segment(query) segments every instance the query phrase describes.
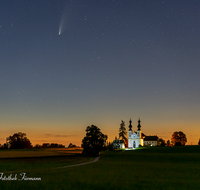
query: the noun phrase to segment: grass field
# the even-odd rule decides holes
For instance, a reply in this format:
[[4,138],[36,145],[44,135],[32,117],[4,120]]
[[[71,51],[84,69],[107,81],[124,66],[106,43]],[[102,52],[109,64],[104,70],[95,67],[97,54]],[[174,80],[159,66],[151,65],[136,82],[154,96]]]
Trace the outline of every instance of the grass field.
[[0,150],[0,172],[21,171],[28,171],[45,169],[70,165],[72,164],[76,164],[91,161],[95,158],[85,157],[84,157],[80,154],[82,153],[82,149],[76,148],[64,149],[66,148],[48,148],[46,149],[35,149],[13,150]]
[[[200,146],[187,146],[183,147],[156,147],[144,148],[122,152],[118,151],[109,152],[97,162],[85,165],[67,168],[54,169],[55,166],[61,166],[66,164],[61,158],[66,159],[67,164],[74,163],[76,156],[80,159],[90,159],[79,155],[57,157],[41,158],[25,158],[24,164],[22,158],[18,159],[0,159],[0,168],[4,168],[4,170],[0,169],[1,172],[5,171],[4,175],[8,176],[10,173],[7,171],[13,171],[12,175],[20,176],[20,173],[25,172],[27,177],[40,177],[42,181],[27,181],[23,180],[9,181],[4,181],[0,180],[0,185],[1,189],[80,189],[175,189],[200,189]],[[19,161],[22,165],[18,168],[17,166]],[[29,159],[36,159],[33,161],[26,161]],[[76,161],[77,163],[81,160]]]
[[67,148],[69,149],[63,148],[49,148],[43,149],[45,148],[40,148],[38,149],[4,149],[0,149],[0,158],[11,158],[28,157],[36,157],[53,156],[57,156],[73,154],[81,154],[82,152],[82,148]]

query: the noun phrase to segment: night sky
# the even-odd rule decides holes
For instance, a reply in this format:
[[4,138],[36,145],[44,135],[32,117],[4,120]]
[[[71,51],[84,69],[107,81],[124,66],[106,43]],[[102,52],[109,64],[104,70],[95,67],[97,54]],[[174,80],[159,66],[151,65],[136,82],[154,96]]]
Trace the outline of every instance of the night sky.
[[130,117],[133,122],[133,129],[137,131],[137,120],[141,119],[142,132],[146,135],[157,135],[165,140],[170,139],[173,131],[182,131],[186,134],[189,144],[197,144],[200,137],[200,27],[200,1],[196,0],[64,0],[0,0],[0,144],[5,143],[7,137],[17,132],[24,132],[33,144],[51,142],[67,145],[71,142],[77,145],[81,145],[81,141],[85,135],[86,127],[93,124],[99,127],[103,133],[108,135],[110,142],[117,136],[121,121],[124,120],[128,131]]

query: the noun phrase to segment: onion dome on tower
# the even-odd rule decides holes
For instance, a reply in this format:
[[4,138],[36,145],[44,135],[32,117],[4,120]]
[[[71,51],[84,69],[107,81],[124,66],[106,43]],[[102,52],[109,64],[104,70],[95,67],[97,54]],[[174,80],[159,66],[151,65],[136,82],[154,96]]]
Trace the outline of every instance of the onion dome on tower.
[[141,122],[139,118],[138,123],[138,127],[137,125],[139,131],[140,129],[141,131],[141,127],[140,122]]
[[131,124],[132,122],[130,118],[129,124],[130,122],[129,127],[129,131],[132,131],[132,125]]

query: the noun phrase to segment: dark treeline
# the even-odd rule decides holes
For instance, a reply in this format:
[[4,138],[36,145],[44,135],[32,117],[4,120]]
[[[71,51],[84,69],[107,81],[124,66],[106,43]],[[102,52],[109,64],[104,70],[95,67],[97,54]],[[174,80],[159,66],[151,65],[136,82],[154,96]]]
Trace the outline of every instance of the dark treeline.
[[41,145],[37,144],[32,148],[65,148],[65,146],[61,144],[53,143],[49,144],[51,143],[44,143]]
[[[65,145],[54,143],[44,143],[41,145],[37,144],[34,146],[32,145],[30,141],[27,137],[25,133],[19,132],[18,132],[6,138],[6,143],[5,143],[2,145],[0,145],[0,149],[23,149],[40,148],[65,148]],[[70,143],[71,145],[73,144],[71,143]],[[75,146],[74,144],[73,146]]]
[[[51,143],[44,143],[41,145],[37,144],[32,148],[65,148],[65,145],[54,143],[49,144]],[[74,144],[70,143],[68,146],[68,148],[78,147]]]

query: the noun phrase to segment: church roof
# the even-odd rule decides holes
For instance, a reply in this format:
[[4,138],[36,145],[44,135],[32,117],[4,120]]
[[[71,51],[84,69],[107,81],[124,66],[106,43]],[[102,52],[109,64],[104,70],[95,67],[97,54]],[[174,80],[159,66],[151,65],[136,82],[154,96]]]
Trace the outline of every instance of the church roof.
[[144,141],[157,141],[158,140],[158,136],[145,136]]
[[147,136],[143,133],[142,132],[141,136],[143,139]]

